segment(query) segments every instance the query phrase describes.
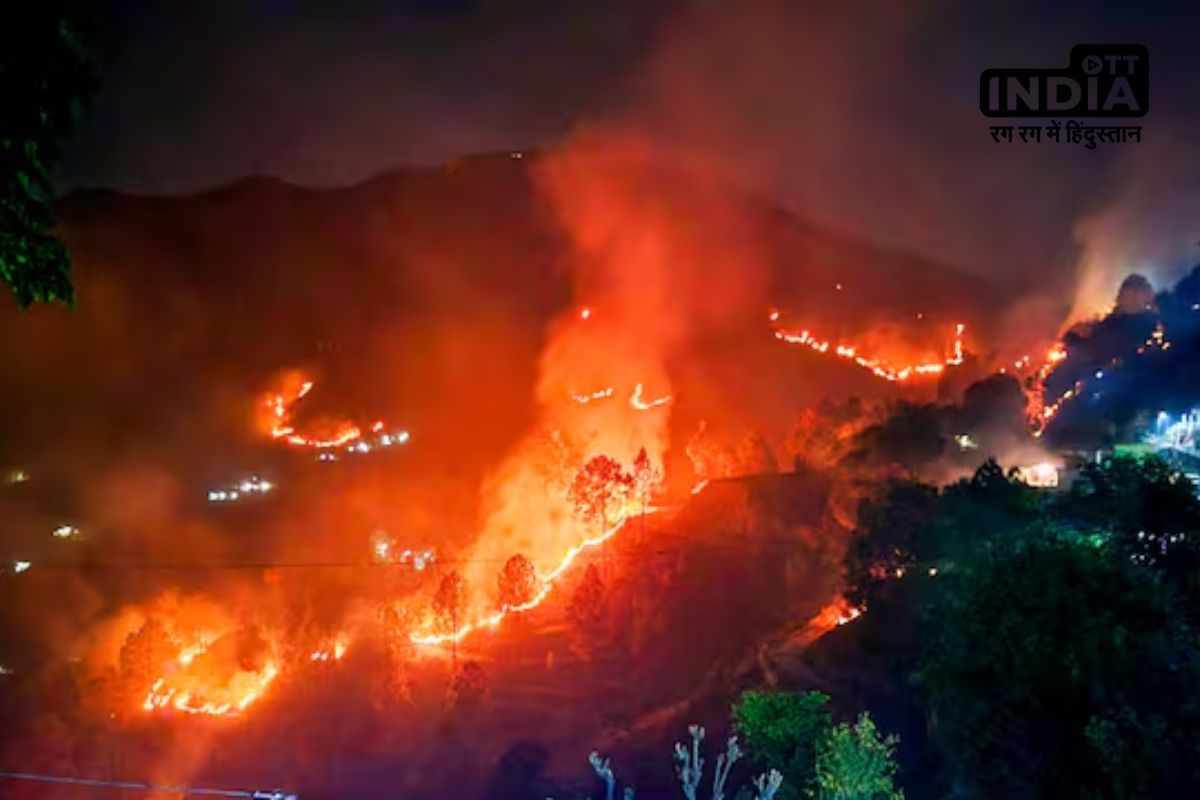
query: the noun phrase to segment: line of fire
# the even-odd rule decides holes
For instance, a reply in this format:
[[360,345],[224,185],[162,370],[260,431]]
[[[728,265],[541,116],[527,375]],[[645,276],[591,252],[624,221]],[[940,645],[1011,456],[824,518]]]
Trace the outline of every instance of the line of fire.
[[[950,48],[926,43],[952,25],[936,7],[862,17],[785,2],[744,9],[494,9],[492,4],[257,4],[138,12],[104,2],[95,25],[55,2],[20,25],[0,23],[0,162],[0,279],[13,293],[0,310],[0,711],[0,797],[22,800],[209,796],[277,800],[647,800],[881,800],[994,797],[1200,797],[1200,277],[1194,195],[1159,188],[1188,170],[1186,141],[1165,170],[1146,154],[1176,112],[1150,80],[1185,60],[1157,44],[1080,44],[1013,68],[973,62],[1000,49],[996,33]],[[985,118],[1028,113],[1138,117],[1138,138],[1065,155],[1067,143],[991,140]],[[912,96],[942,62],[958,64],[943,96]],[[1098,209],[1118,184],[1134,205]]]

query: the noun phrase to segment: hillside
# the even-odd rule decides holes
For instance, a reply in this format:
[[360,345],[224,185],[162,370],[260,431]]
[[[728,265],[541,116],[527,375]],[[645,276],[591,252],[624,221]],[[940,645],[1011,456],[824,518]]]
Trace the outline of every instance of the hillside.
[[[5,333],[19,330],[27,366],[21,380],[43,380],[37,367],[47,359],[76,374],[123,367],[148,380],[176,382],[184,365],[240,377],[306,359],[322,359],[351,396],[366,397],[379,382],[380,372],[362,367],[386,363],[385,380],[401,388],[398,413],[426,411],[413,389],[437,405],[471,393],[474,384],[487,383],[493,404],[519,419],[526,397],[509,395],[510,387],[525,387],[545,326],[570,300],[572,255],[552,209],[535,189],[529,174],[538,158],[500,155],[461,160],[438,169],[396,170],[354,187],[325,190],[304,189],[269,179],[252,179],[189,197],[141,197],[96,190],[75,193],[62,206],[63,227],[77,257],[78,310],[38,309],[20,316],[10,309],[0,317]],[[963,320],[982,331],[1000,306],[993,287],[948,267],[822,229],[758,199],[731,197],[767,267],[766,300],[830,336],[851,336],[881,319],[914,326],[920,313],[936,337],[945,337],[950,320]],[[689,175],[674,171],[660,180],[666,201],[690,193]],[[37,363],[29,365],[28,342],[36,342]]]
[[[464,159],[437,169],[397,170],[356,186],[316,191],[268,179],[250,179],[192,197],[147,197],[104,191],[79,191],[62,203],[62,225],[76,258],[77,308],[45,307],[0,312],[0,350],[13,383],[23,388],[0,399],[10,430],[0,453],[7,461],[59,479],[68,497],[120,464],[167,469],[180,481],[227,479],[228,470],[270,464],[250,423],[253,404],[279,368],[301,365],[316,378],[313,411],[337,410],[358,418],[383,418],[414,431],[416,445],[401,466],[404,480],[386,496],[395,507],[426,508],[432,496],[443,511],[407,517],[419,537],[466,537],[475,521],[478,483],[532,420],[538,361],[550,324],[571,303],[573,253],[554,213],[531,176],[539,157],[501,155]],[[732,194],[727,199],[767,270],[764,300],[830,336],[850,336],[884,320],[941,343],[954,320],[982,329],[997,309],[990,287],[947,267],[824,230],[760,200]],[[713,338],[696,342],[669,367],[675,396],[668,466],[688,470],[681,448],[702,420],[734,442],[751,427],[776,437],[786,434],[799,409],[829,396],[877,395],[891,390],[860,369],[777,343],[767,327],[764,315]],[[664,171],[658,178],[662,200],[684,209],[694,188],[687,173]]]
[[[15,391],[0,399],[9,426],[0,455],[30,478],[3,493],[0,541],[34,566],[21,578],[22,597],[55,598],[54,619],[11,619],[9,663],[30,672],[77,658],[83,642],[124,606],[194,591],[272,629],[287,628],[289,647],[306,647],[311,631],[378,623],[379,607],[402,598],[424,611],[444,573],[441,559],[462,565],[481,605],[493,597],[497,563],[527,549],[544,570],[562,557],[552,539],[551,480],[513,481],[523,502],[510,527],[488,527],[488,483],[535,421],[585,437],[607,424],[611,440],[655,449],[667,468],[663,503],[682,507],[593,555],[611,592],[616,642],[601,654],[562,627],[574,572],[540,618],[537,613],[466,643],[504,685],[492,694],[494,716],[486,746],[441,723],[448,681],[440,666],[414,685],[412,725],[394,733],[418,739],[436,776],[408,776],[419,785],[460,780],[456,751],[481,770],[518,732],[512,715],[584,683],[587,716],[564,714],[543,737],[563,746],[557,775],[573,775],[583,750],[609,735],[614,753],[672,734],[673,708],[699,685],[701,705],[742,685],[739,671],[758,641],[779,628],[810,619],[829,600],[836,556],[818,534],[828,487],[810,475],[712,483],[690,494],[698,479],[684,449],[701,425],[726,444],[754,431],[778,443],[804,407],[831,398],[903,391],[852,363],[774,337],[768,310],[834,338],[875,331],[924,339],[942,353],[954,321],[984,327],[996,309],[986,286],[939,265],[817,228],[754,198],[741,197],[677,171],[653,171],[644,206],[654,219],[630,238],[647,252],[696,257],[678,276],[640,273],[643,261],[620,262],[619,287],[587,322],[590,350],[577,351],[604,363],[592,377],[623,387],[648,378],[666,405],[641,408],[627,395],[579,407],[557,384],[548,401],[541,378],[579,304],[612,287],[589,285],[581,262],[597,256],[570,234],[536,178],[538,158],[478,157],[433,170],[397,171],[355,187],[317,191],[257,178],[192,197],[140,197],[89,191],[66,199],[61,220],[77,261],[78,306],[0,312],[1,346]],[[308,721],[279,758],[334,747],[348,754],[324,773],[303,780],[334,787],[348,778],[341,770],[377,769],[378,687],[362,677],[385,678],[376,643],[355,644],[338,679],[310,687],[305,648],[241,729],[249,739],[292,712]],[[275,440],[256,421],[283,368],[299,367],[312,381],[297,426],[324,416],[406,430],[404,446],[333,464]],[[264,502],[205,502],[212,488],[261,474],[276,487]],[[430,572],[375,560],[380,535],[402,549],[437,552]],[[260,764],[213,748],[214,772],[235,776]],[[593,452],[557,454],[549,475],[570,479]],[[69,544],[48,535],[65,521],[85,532]],[[622,685],[631,658],[639,665],[640,684]],[[644,281],[654,281],[653,303],[640,304]],[[711,236],[713,224],[729,222],[736,234]],[[331,706],[344,710],[335,728],[323,716]],[[525,732],[551,718],[526,714]],[[709,591],[714,582],[733,589],[736,599]]]

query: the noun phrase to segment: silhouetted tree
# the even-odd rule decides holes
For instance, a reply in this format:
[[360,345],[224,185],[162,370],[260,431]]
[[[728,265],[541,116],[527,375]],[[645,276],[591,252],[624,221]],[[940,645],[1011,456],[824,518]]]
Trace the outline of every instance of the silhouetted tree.
[[845,458],[852,463],[881,465],[901,468],[907,474],[914,474],[944,454],[947,441],[943,431],[945,414],[943,408],[934,404],[913,404],[905,401],[898,403],[884,422],[864,428],[856,437],[854,448]]
[[760,431],[753,430],[746,433],[739,447],[737,459],[739,473],[743,475],[772,474],[778,472],[778,464],[773,451],[766,439]]
[[916,536],[933,521],[937,506],[938,495],[935,487],[908,481],[895,481],[888,483],[879,496],[865,499],[859,504],[859,524],[847,549],[845,560],[845,598],[858,607],[869,605],[880,586],[912,566],[918,558],[914,548]]
[[574,623],[581,627],[586,628],[594,625],[604,617],[606,594],[605,587],[595,564],[588,564],[583,577],[573,593],[568,610],[569,615]]
[[537,741],[519,741],[511,747],[500,757],[487,787],[483,795],[483,800],[541,800],[549,795],[542,776],[549,759],[549,751]]
[[466,609],[469,601],[469,588],[465,579],[456,571],[450,571],[443,576],[435,593],[432,602],[433,609],[441,629],[448,633],[453,632],[457,620]]
[[416,651],[410,635],[411,619],[389,603],[380,608],[380,622],[385,648],[382,668],[372,672],[372,698],[376,707],[385,708],[394,704],[411,700],[412,683],[409,669],[409,665]]
[[708,431],[707,422],[702,420],[694,434],[689,439],[684,449],[692,465],[696,478],[702,480],[713,480],[729,477],[732,472],[734,460],[728,450]]
[[569,492],[569,497],[578,515],[590,524],[598,526],[600,530],[606,530],[627,501],[633,489],[633,478],[613,459],[604,455],[597,455],[587,461],[572,482]]
[[150,618],[142,626],[127,637],[120,650],[119,657],[120,674],[124,698],[123,704],[133,701],[140,704],[156,679],[161,676],[176,654],[176,649],[171,641],[165,628],[157,619]]
[[535,567],[529,559],[522,554],[516,554],[506,561],[497,578],[498,587],[497,604],[502,608],[523,605],[533,599],[538,590],[539,582]]
[[635,458],[631,469],[632,491],[640,506],[641,514],[645,514],[651,496],[661,488],[663,475],[661,469],[651,461],[646,449],[642,447]]
[[959,432],[975,433],[979,430],[1007,430],[1025,432],[1027,428],[1026,416],[1028,401],[1019,381],[1009,375],[996,374],[968,386],[964,391],[959,423]]
[[490,691],[490,682],[487,672],[481,664],[475,661],[467,661],[456,675],[451,686],[450,697],[453,708],[461,710],[475,708],[486,698]]

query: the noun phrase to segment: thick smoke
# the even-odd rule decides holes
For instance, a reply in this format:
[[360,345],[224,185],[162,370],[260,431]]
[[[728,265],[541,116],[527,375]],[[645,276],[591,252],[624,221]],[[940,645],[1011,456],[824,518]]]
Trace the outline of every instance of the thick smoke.
[[1075,227],[1074,234],[1080,248],[1076,288],[1071,310],[1064,327],[1079,321],[1096,318],[1110,311],[1119,286],[1129,273],[1143,274],[1155,286],[1169,285],[1180,278],[1195,261],[1200,233],[1200,176],[1187,166],[1190,162],[1177,144],[1168,141],[1143,152],[1126,164],[1127,178],[1116,198],[1094,213],[1083,217]]
[[[1103,314],[1121,279],[1131,271],[1143,272],[1158,286],[1171,282],[1188,264],[1199,234],[1200,188],[1182,132],[1195,126],[1186,119],[1189,78],[1179,72],[1189,57],[1161,33],[1170,27],[1099,14],[1084,20],[1013,4],[966,12],[961,4],[933,1],[902,4],[822,4],[768,0],[735,5],[699,4],[677,14],[651,53],[623,122],[667,142],[677,155],[698,160],[730,181],[780,201],[806,219],[939,260],[993,281],[997,327],[1016,356],[1051,339],[1075,321]],[[997,147],[976,104],[980,70],[1002,66],[1049,66],[1063,61],[1072,42],[1087,41],[1145,41],[1154,55],[1155,114],[1145,120],[1147,142],[1142,146],[1077,151],[1049,146]]]
[[[671,395],[670,361],[698,339],[716,336],[763,314],[766,270],[744,223],[722,187],[690,169],[686,181],[673,180],[681,169],[647,140],[606,131],[584,134],[546,156],[537,167],[537,183],[571,243],[575,304],[552,323],[541,358],[536,397],[541,413],[535,429],[487,483],[486,522],[473,554],[481,578],[497,563],[517,552],[527,553],[542,570],[551,569],[583,532],[562,491],[578,467],[590,456],[603,454],[629,465],[642,447],[660,465],[669,445],[671,403],[648,409],[636,409],[631,401],[639,385],[646,400]],[[612,394],[582,404],[577,399],[612,389]]]

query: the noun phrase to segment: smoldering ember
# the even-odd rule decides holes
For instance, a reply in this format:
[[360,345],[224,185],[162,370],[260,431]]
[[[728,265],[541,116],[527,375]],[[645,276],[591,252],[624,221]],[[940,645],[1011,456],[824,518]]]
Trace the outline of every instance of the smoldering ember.
[[[0,477],[0,798],[33,799],[196,797],[332,800],[1175,798],[1200,796],[1200,200],[1194,36],[1200,9],[953,3],[666,2],[54,3],[0,12],[0,274],[10,299],[0,303]],[[996,147],[986,116],[987,75],[1086,75],[1136,53],[1139,138],[1103,148]]]

